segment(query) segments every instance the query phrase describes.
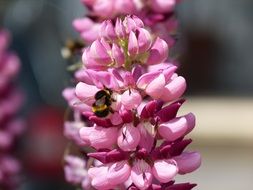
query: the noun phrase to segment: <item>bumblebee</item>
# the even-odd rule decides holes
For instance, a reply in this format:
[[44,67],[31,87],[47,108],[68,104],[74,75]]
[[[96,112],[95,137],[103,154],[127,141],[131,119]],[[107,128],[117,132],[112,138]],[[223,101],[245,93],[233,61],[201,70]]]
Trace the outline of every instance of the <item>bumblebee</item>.
[[63,58],[68,59],[69,59],[74,56],[83,49],[84,45],[84,43],[82,41],[78,40],[67,40],[67,41],[64,47],[62,48],[61,53]]
[[106,89],[101,90],[96,93],[94,97],[96,101],[94,102],[92,106],[92,110],[97,117],[105,117],[109,115],[109,113],[113,113],[113,111],[111,107],[110,107],[115,100],[112,97],[112,91],[110,89],[104,88]]

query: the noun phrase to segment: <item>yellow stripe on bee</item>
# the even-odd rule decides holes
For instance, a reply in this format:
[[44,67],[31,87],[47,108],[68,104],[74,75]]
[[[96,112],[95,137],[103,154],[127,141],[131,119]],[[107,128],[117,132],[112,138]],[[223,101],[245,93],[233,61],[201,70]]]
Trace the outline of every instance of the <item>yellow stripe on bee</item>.
[[106,109],[107,109],[108,106],[104,104],[105,105],[97,106],[93,106],[92,109],[93,112],[102,111]]

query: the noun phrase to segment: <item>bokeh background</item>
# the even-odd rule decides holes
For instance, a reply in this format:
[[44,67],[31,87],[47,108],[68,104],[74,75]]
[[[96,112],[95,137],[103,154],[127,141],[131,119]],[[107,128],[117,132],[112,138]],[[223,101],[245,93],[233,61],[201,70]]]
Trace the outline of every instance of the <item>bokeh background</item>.
[[[182,108],[181,113],[194,112],[197,117],[197,126],[191,136],[194,140],[191,149],[199,150],[203,158],[202,166],[197,172],[177,178],[181,181],[187,181],[199,183],[196,189],[207,190],[225,190],[251,189],[253,176],[253,37],[253,0],[185,0],[177,7],[177,14],[180,21],[179,38],[175,51],[180,54],[179,59],[181,63],[179,73],[186,77],[188,84],[186,96],[188,100]],[[61,96],[62,89],[70,84],[70,75],[66,70],[68,63],[61,58],[60,50],[67,39],[78,37],[77,33],[73,30],[71,24],[72,20],[85,14],[85,10],[78,0],[0,0],[0,27],[8,28],[13,33],[12,49],[17,52],[22,61],[22,71],[17,81],[26,93],[26,101],[21,113],[27,120],[29,129],[22,143],[22,152],[21,157],[25,164],[25,168],[21,190],[60,190],[75,189],[64,182],[62,171],[62,156],[66,141],[62,136],[63,115],[66,104]]]

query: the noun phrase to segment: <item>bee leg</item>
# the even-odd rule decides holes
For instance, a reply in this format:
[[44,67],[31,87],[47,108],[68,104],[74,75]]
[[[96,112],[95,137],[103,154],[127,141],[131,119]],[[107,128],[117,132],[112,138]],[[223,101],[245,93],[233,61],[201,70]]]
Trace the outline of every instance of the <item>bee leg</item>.
[[114,111],[111,107],[109,110],[113,115]]

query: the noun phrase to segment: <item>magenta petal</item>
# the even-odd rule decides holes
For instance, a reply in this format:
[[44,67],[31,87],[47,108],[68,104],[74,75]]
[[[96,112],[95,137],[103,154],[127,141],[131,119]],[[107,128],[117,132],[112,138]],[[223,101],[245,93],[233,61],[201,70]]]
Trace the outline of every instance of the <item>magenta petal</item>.
[[153,178],[151,168],[149,164],[148,164],[143,160],[136,160],[132,168],[131,174],[131,178],[135,186],[136,186],[141,190],[147,189],[151,184]]
[[94,158],[99,161],[105,164],[106,162],[107,164],[107,157],[106,159],[107,153],[108,152],[94,152],[86,154],[90,157]]
[[183,152],[182,154],[174,158],[177,163],[179,170],[179,174],[184,174],[189,173],[194,171],[198,168],[200,167],[201,163],[201,157],[199,153],[197,152]]
[[172,180],[174,179],[178,172],[178,168],[175,161],[170,159],[166,159],[168,160],[156,160],[154,163],[152,170],[152,172],[156,179],[162,183],[167,183]]
[[184,183],[180,183],[182,184],[175,184],[171,186],[170,185],[167,189],[166,187],[166,190],[190,190],[196,186],[196,184]]
[[120,162],[116,162],[112,164],[109,168],[108,172],[107,177],[108,180],[111,185],[118,185],[124,183],[129,177],[131,172],[131,168],[128,163],[127,161],[122,161]]
[[137,81],[140,77],[142,74],[142,67],[139,65],[135,66],[132,70],[132,75],[133,77],[135,82],[137,82]]
[[133,121],[133,114],[131,110],[127,110],[123,109],[120,113],[122,119],[124,123],[129,123]]
[[184,100],[180,100],[178,101],[177,101],[163,108],[159,111],[156,114],[156,115],[159,119],[162,122],[166,122],[174,118],[174,116],[175,118],[178,111],[182,104],[183,104]]

